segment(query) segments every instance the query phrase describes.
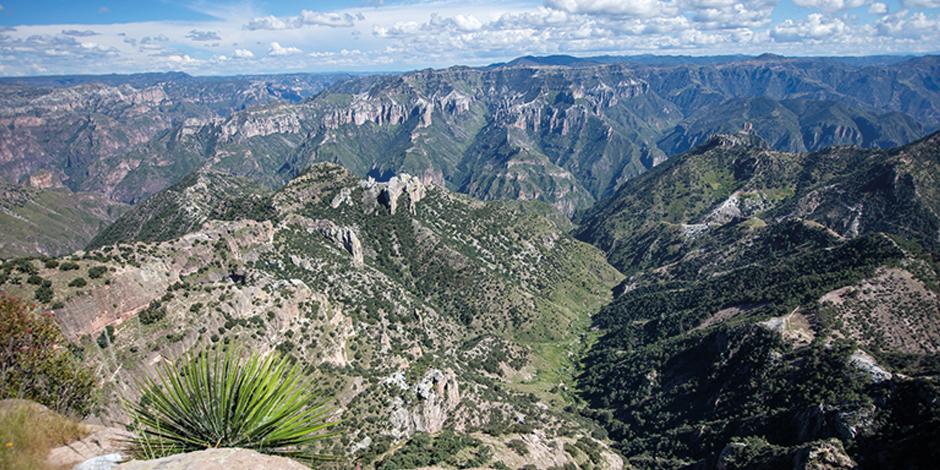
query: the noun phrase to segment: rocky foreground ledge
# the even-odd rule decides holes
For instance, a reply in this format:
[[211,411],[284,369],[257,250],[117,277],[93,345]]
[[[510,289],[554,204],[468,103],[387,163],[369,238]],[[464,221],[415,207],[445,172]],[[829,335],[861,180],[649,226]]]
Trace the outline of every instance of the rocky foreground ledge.
[[232,448],[210,449],[202,451],[175,455],[159,459],[143,461],[130,461],[117,466],[115,470],[180,470],[189,469],[212,470],[230,470],[234,469],[255,470],[306,470],[307,467],[295,461],[282,457],[266,455],[248,449]]
[[237,448],[221,448],[174,455],[158,459],[125,461],[126,457],[119,452],[109,453],[92,457],[71,466],[67,463],[57,459],[65,455],[67,446],[55,450],[51,453],[49,462],[59,464],[58,468],[70,468],[74,470],[188,470],[192,469],[207,470],[303,470],[309,468],[289,458],[265,455],[252,450]]

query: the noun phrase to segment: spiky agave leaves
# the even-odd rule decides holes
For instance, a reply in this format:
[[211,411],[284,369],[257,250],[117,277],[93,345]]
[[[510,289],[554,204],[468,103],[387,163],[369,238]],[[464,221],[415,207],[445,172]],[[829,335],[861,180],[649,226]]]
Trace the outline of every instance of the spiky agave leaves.
[[185,357],[176,364],[163,366],[156,376],[143,380],[140,400],[126,402],[136,437],[131,440],[131,451],[142,457],[152,458],[219,447],[241,447],[267,454],[284,456],[307,462],[320,460],[325,457],[314,454],[311,446],[317,441],[330,437],[326,430],[337,422],[326,419],[328,412],[300,365],[275,352],[264,355],[252,353],[242,360],[239,349],[228,349],[224,351],[206,351]]

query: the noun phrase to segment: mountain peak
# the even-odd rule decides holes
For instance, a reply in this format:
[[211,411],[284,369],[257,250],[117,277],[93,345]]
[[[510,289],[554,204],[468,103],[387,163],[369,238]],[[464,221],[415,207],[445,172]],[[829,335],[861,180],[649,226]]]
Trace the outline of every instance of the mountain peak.
[[722,148],[726,149],[735,148],[747,148],[766,149],[770,148],[769,144],[759,136],[753,132],[750,126],[746,124],[745,128],[735,133],[718,133],[713,135],[703,144],[696,151],[701,152],[715,148]]
[[755,57],[754,60],[763,61],[774,61],[783,60],[787,58],[781,55],[770,53],[764,53]]

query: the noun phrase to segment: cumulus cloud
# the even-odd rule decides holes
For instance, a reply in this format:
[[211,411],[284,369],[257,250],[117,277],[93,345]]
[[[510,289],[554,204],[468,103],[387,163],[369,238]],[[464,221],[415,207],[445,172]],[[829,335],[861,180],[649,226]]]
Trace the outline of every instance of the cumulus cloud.
[[888,6],[884,3],[878,2],[874,2],[869,6],[868,12],[872,14],[886,14],[888,11]]
[[181,65],[195,65],[201,62],[193,58],[188,55],[184,54],[172,54],[163,57],[168,62],[172,64]]
[[362,14],[355,15],[348,13],[325,13],[306,10],[302,10],[300,15],[287,17],[266,16],[254,18],[243,27],[248,30],[279,30],[298,29],[307,26],[321,26],[337,28],[354,26],[356,22],[365,19]]
[[930,17],[922,12],[911,13],[909,10],[903,10],[897,13],[888,15],[881,18],[876,25],[877,30],[883,35],[898,38],[920,38],[931,33],[936,34],[940,29],[940,18],[936,17]]
[[695,0],[688,5],[693,8],[689,11],[689,18],[705,29],[754,28],[765,26],[770,23],[772,14],[776,3],[771,0],[755,0],[747,2],[728,2],[724,0]]
[[784,42],[795,42],[805,40],[816,40],[831,39],[837,36],[844,34],[848,29],[847,25],[839,18],[827,18],[818,13],[814,13],[807,16],[806,20],[800,21],[786,20],[776,26],[771,32],[771,36],[775,41]]
[[545,5],[550,8],[576,14],[587,14],[621,16],[631,16],[648,17],[667,14],[675,10],[671,4],[656,0],[546,0]]
[[200,31],[194,29],[189,32],[186,37],[194,41],[218,41],[222,39],[218,33],[213,31]]
[[298,54],[302,52],[299,48],[293,47],[285,47],[281,46],[278,42],[271,42],[269,52],[268,50],[268,55],[273,56],[285,56],[289,55]]
[[450,29],[457,31],[466,32],[480,31],[485,24],[473,15],[466,15],[459,14],[450,18],[445,18],[435,13],[430,17],[429,26]]
[[[14,28],[0,28],[0,65],[6,74],[33,73],[37,65],[56,73],[92,72],[97,58],[105,58],[114,71],[142,71],[158,67],[196,69],[209,73],[250,73],[272,68],[352,68],[369,69],[438,66],[500,62],[519,55],[573,54],[578,55],[661,53],[725,54],[798,51],[802,54],[892,53],[926,51],[940,44],[940,24],[936,12],[923,9],[940,5],[940,0],[902,0],[896,9],[883,0],[793,0],[798,4],[818,11],[810,15],[776,7],[780,0],[542,0],[538,3],[483,0],[476,2],[435,2],[432,11],[422,2],[397,2],[391,6],[354,7],[328,12],[304,10],[295,16],[257,16],[235,9],[212,13],[213,21],[89,25],[87,30],[71,25],[18,25]],[[229,50],[210,53],[193,45],[217,47],[224,38]],[[372,38],[359,36],[371,30]]]
[[861,7],[867,3],[867,0],[793,0],[793,3],[800,7],[814,8],[830,12]]

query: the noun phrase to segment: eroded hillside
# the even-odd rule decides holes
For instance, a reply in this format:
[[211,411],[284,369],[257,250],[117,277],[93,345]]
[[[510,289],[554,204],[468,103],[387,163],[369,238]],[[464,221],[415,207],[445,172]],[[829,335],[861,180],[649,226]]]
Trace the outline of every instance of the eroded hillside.
[[[54,311],[67,336],[83,345],[87,361],[100,365],[110,403],[136,378],[196,347],[237,342],[258,350],[278,349],[308,364],[344,421],[342,439],[328,450],[360,462],[404,466],[426,440],[453,447],[448,463],[456,466],[502,462],[514,468],[532,462],[543,468],[569,463],[619,469],[621,459],[591,432],[590,422],[566,411],[578,355],[589,337],[589,316],[609,299],[609,289],[621,278],[597,250],[566,235],[567,224],[546,206],[509,202],[483,203],[402,174],[385,183],[358,180],[338,165],[317,165],[269,198],[273,212],[260,220],[207,221],[193,226],[190,233],[162,242],[137,242],[133,231],[114,229],[111,233],[129,235],[118,243],[58,260],[5,263],[3,290],[38,300]],[[179,201],[183,191],[163,200]]]

